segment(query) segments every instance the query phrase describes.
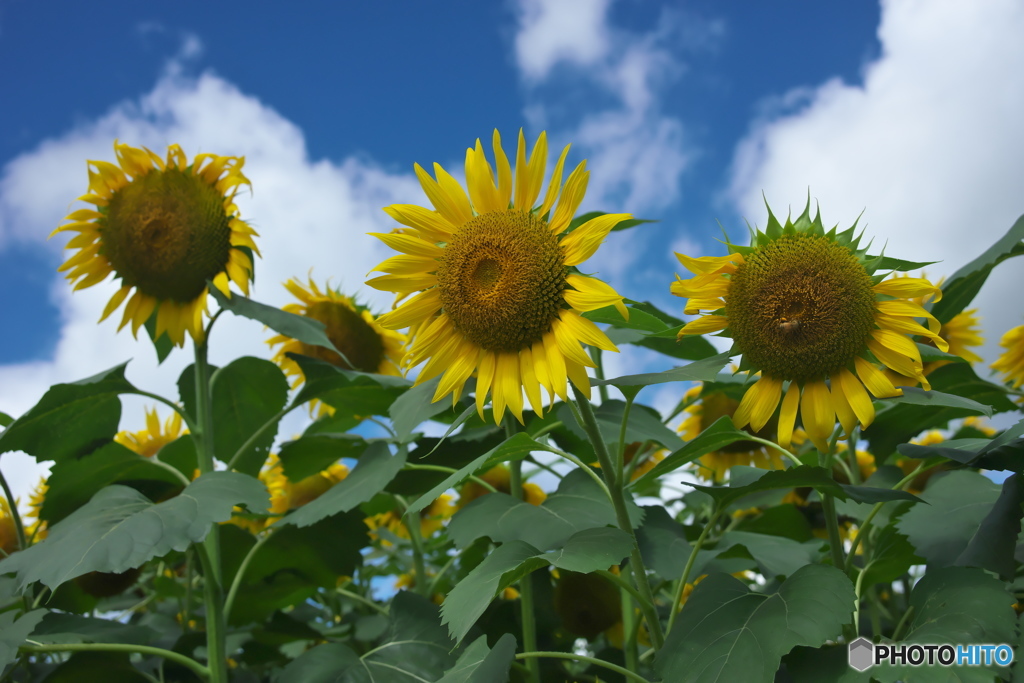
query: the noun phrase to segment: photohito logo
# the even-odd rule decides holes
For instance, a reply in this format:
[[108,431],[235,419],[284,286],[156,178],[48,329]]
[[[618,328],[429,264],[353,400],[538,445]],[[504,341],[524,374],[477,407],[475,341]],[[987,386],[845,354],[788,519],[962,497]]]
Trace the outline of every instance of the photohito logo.
[[977,644],[960,645],[944,644],[874,644],[861,636],[849,644],[848,659],[850,666],[859,672],[863,672],[873,666],[883,664],[919,666],[925,665],[956,666],[1009,666],[1013,661],[1013,650],[1009,645]]

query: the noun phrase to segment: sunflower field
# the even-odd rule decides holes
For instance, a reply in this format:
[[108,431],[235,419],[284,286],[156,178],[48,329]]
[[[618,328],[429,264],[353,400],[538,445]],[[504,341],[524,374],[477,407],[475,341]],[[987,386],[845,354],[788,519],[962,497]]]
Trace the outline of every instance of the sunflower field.
[[[352,295],[310,278],[284,283],[295,301],[279,310],[248,297],[260,258],[259,238],[234,201],[250,184],[242,158],[136,148],[115,141],[115,161],[89,161],[87,192],[51,237],[67,241],[66,277],[76,290],[115,281],[105,311],[158,355],[195,354],[172,396],[160,395],[126,380],[125,365],[53,386],[23,416],[0,415],[0,454],[21,451],[51,467],[28,501],[18,501],[0,474],[0,681],[61,683],[208,682],[346,683],[975,681],[1024,680],[1018,613],[1024,611],[1024,420],[1024,326],[1005,332],[1000,360],[988,368],[974,350],[982,344],[973,300],[994,267],[1024,252],[1024,216],[1004,236],[958,271],[932,282],[921,264],[883,253],[884,236],[827,225],[811,207],[783,222],[770,212],[740,245],[727,240],[717,256],[678,255],[681,274],[664,273],[664,290],[681,298],[675,311],[632,299],[586,271],[610,231],[641,229],[647,221],[628,214],[578,213],[590,179],[585,161],[567,165],[568,146],[551,165],[544,133],[529,145],[521,131],[510,159],[496,130],[488,149],[477,139],[457,180],[442,167],[414,168],[426,198],[386,207],[395,229],[372,235],[395,253],[371,269],[367,286],[396,295],[390,311],[372,311]],[[220,368],[207,361],[223,314],[248,318],[254,335],[268,330],[268,358],[240,357]],[[640,346],[661,365],[648,373],[607,378],[604,360],[624,345]],[[151,403],[144,425],[123,424],[121,397],[135,395]],[[280,434],[281,419],[295,411],[308,418],[302,434]],[[672,390],[674,406],[658,411],[643,401]]]

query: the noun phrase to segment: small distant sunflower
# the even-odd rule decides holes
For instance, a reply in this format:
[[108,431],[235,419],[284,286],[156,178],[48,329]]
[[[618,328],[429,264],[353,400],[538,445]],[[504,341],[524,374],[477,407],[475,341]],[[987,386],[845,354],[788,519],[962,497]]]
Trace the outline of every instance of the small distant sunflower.
[[[443,494],[432,503],[420,512],[420,534],[422,538],[428,538],[444,526],[444,521],[450,518],[456,510],[453,497],[448,494]],[[371,539],[378,536],[375,532],[379,529],[386,529],[399,538],[408,539],[409,534],[400,511],[391,511],[373,515],[363,520],[370,531]],[[390,543],[386,540],[382,540],[386,546]]]
[[580,313],[612,305],[627,317],[623,298],[604,282],[577,272],[574,267],[591,258],[614,225],[632,217],[628,214],[608,214],[591,219],[566,234],[585,193],[589,175],[584,160],[561,184],[568,145],[559,157],[540,207],[535,207],[543,182],[548,153],[546,135],[542,132],[527,159],[525,138],[520,131],[514,176],[496,130],[493,137],[496,177],[479,140],[466,154],[467,193],[439,164],[434,165],[436,180],[417,164],[414,169],[435,211],[414,205],[391,205],[384,210],[405,227],[398,233],[374,235],[402,254],[388,259],[374,269],[388,274],[367,281],[371,287],[405,296],[420,292],[395,310],[378,318],[379,325],[392,329],[411,328],[411,346],[403,364],[408,369],[426,361],[417,383],[443,374],[433,400],[452,394],[457,401],[467,379],[477,371],[476,404],[481,415],[490,392],[495,420],[500,421],[506,407],[522,422],[523,390],[536,413],[543,412],[540,386],[552,397],[566,398],[567,377],[586,395],[591,389],[586,369],[595,365],[580,342],[608,351],[618,351],[605,334]]
[[[283,285],[300,301],[282,307],[285,311],[316,320],[324,324],[328,338],[344,356],[319,346],[310,345],[284,335],[276,335],[266,342],[272,346],[280,345],[272,359],[292,378],[292,386],[296,387],[305,380],[298,364],[285,354],[292,353],[310,356],[342,368],[371,373],[399,376],[405,335],[380,327],[370,311],[339,291],[327,287],[323,290],[310,278],[307,287],[294,278]],[[310,409],[320,406],[320,414],[332,414],[334,409],[317,401],[311,403]]]
[[[785,463],[779,452],[754,441],[737,441],[718,450],[704,455],[696,461],[698,465],[697,475],[704,479],[718,483],[723,482],[730,469],[735,466],[752,466],[764,469],[784,469]],[[684,410],[685,417],[679,427],[680,434],[688,441],[694,439],[723,416],[734,417],[740,402],[720,391],[712,391],[702,395],[703,385],[699,384],[689,389],[685,398],[690,403]],[[758,432],[751,432],[753,436],[770,440],[776,440],[777,421],[771,418]],[[792,439],[798,443],[803,441],[802,431],[798,430]]]
[[260,254],[252,238],[257,233],[239,218],[234,199],[239,186],[250,184],[241,171],[245,159],[200,153],[190,165],[178,144],[169,146],[165,161],[148,149],[114,142],[118,165],[103,161],[89,161],[89,192],[79,198],[97,208],[74,210],[50,236],[62,231],[78,232],[64,248],[79,250],[59,268],[78,290],[97,284],[113,273],[122,283],[107,305],[100,320],[105,319],[127,299],[119,330],[131,321],[133,335],[156,312],[156,337],[165,332],[174,344],[183,347],[185,331],[201,342],[203,334],[202,314],[207,310],[208,280],[230,298],[229,280],[247,294],[253,268],[249,251]]
[[0,558],[5,557],[12,554],[20,549],[19,540],[16,525],[7,500],[5,497],[0,496]]
[[29,509],[25,520],[26,524],[25,531],[27,537],[34,540],[42,540],[48,535],[48,527],[47,522],[40,517],[42,507],[45,501],[45,497],[48,489],[47,477],[43,476],[29,495]]
[[326,469],[293,483],[285,474],[283,466],[276,454],[271,453],[267,461],[257,477],[269,491],[269,517],[260,518],[232,517],[229,522],[257,534],[293,509],[301,507],[315,500],[333,486],[346,478],[349,472],[345,465],[338,463],[332,464]]
[[[479,476],[479,478],[491,485],[499,492],[509,494],[511,493],[511,472],[506,465],[498,465]],[[457,509],[461,509],[474,500],[491,492],[475,481],[469,480],[462,485],[459,490],[459,497],[455,505]],[[536,506],[540,505],[547,499],[547,494],[536,484],[532,482],[524,482],[522,486],[523,501]]]
[[[685,313],[711,312],[687,324],[679,335],[721,332],[734,340],[733,352],[743,354],[741,369],[762,375],[745,393],[734,417],[735,426],[761,431],[782,404],[778,425],[779,444],[788,446],[798,413],[810,440],[823,452],[838,420],[848,436],[858,422],[865,429],[876,415],[868,390],[878,399],[902,394],[880,370],[879,364],[913,378],[929,389],[919,351],[909,336],[920,335],[945,352],[949,344],[938,335],[940,322],[910,298],[941,294],[940,290],[924,278],[885,279],[885,274],[876,275],[882,257],[867,257],[854,226],[837,234],[836,228],[826,232],[818,214],[811,220],[808,205],[797,221],[781,225],[770,212],[766,231],[752,230],[750,247],[729,246],[728,256],[694,258],[677,253],[681,263],[697,277],[672,283],[672,294],[688,298]],[[920,317],[927,322],[927,328],[915,321]]]
[[995,370],[1005,376],[1005,381],[1012,382],[1013,389],[1019,389],[1024,382],[1024,325],[1010,329],[1001,337],[1000,346],[1007,350],[990,366]]
[[175,412],[161,424],[156,408],[146,411],[146,428],[135,432],[121,431],[115,435],[114,440],[127,448],[144,457],[153,457],[165,446],[189,431],[182,428],[182,420],[181,415]]

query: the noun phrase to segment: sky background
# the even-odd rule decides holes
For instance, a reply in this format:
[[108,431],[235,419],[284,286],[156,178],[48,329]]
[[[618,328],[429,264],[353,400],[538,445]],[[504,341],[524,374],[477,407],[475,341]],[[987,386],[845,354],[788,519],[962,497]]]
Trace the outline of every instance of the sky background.
[[[521,126],[531,141],[546,129],[554,151],[572,142],[569,165],[587,158],[592,180],[582,209],[629,213],[660,221],[614,236],[585,267],[623,294],[680,315],[683,302],[667,293],[679,265],[672,253],[722,255],[720,224],[741,243],[750,224],[765,225],[764,195],[778,214],[801,211],[809,191],[828,225],[848,225],[864,211],[860,225],[893,257],[942,262],[927,269],[931,277],[949,274],[990,246],[1024,211],[1024,41],[1024,4],[1013,0],[892,0],[856,3],[616,0],[410,1],[284,5],[266,2],[87,3],[0,0],[0,286],[5,334],[0,334],[0,410],[16,416],[31,407],[51,384],[87,377],[131,358],[127,376],[137,385],[175,398],[175,381],[192,356],[186,348],[158,367],[151,346],[115,329],[120,316],[95,324],[116,285],[110,281],[74,294],[57,273],[65,238],[46,239],[87,188],[86,159],[113,160],[113,139],[163,152],[169,143],[181,143],[190,159],[199,152],[244,156],[254,192],[238,199],[242,214],[261,234],[254,298],[278,306],[290,301],[280,282],[310,271],[383,310],[391,300],[363,285],[368,270],[390,254],[366,232],[392,229],[381,207],[391,203],[426,204],[411,167],[439,162],[459,178],[466,148],[499,128],[509,150]],[[994,360],[1000,334],[1024,320],[1021,266],[1012,261],[996,271],[978,300],[988,343],[981,355]],[[245,354],[269,357],[265,331],[248,320],[224,320],[213,339],[211,362],[222,364]],[[665,361],[634,348],[607,360],[609,373],[665,368]],[[5,453],[2,468],[18,492],[39,477],[31,458]],[[122,428],[143,427],[143,403],[126,400]],[[666,387],[645,397],[659,406],[674,403],[682,388]]]

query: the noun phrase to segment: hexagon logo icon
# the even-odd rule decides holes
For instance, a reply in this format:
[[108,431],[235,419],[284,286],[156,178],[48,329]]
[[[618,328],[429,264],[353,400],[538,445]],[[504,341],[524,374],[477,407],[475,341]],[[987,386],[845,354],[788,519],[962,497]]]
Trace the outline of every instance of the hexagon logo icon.
[[874,648],[872,642],[863,637],[860,637],[849,644],[848,661],[850,666],[859,672],[863,672],[873,665],[873,652]]

